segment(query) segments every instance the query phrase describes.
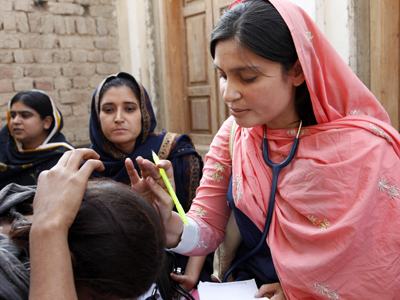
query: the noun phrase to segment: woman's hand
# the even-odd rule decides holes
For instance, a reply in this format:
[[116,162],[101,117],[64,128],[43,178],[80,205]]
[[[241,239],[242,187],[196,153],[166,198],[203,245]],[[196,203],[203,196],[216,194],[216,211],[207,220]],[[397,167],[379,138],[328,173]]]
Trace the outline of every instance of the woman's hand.
[[255,298],[267,297],[271,300],[286,300],[286,298],[281,285],[278,281],[277,283],[267,284],[262,285],[258,291],[255,295]]
[[[99,155],[94,151],[90,149],[76,149],[78,150],[69,151],[64,154],[53,168],[40,174],[36,193],[33,204],[34,213],[32,222],[33,226],[39,225],[42,226],[48,225],[60,229],[64,232],[68,231],[74,220],[79,209],[87,183],[89,177],[94,170],[102,171],[104,168],[103,164],[99,161]],[[88,161],[80,168],[83,160]]]
[[172,165],[170,161],[162,160],[156,165],[148,160],[139,156],[136,160],[141,170],[142,178],[140,178],[135,168],[131,159],[127,158],[125,164],[127,171],[131,181],[131,187],[143,196],[155,206],[159,211],[163,221],[168,222],[174,205],[159,171],[159,168],[164,168],[173,188],[175,188]]
[[[66,152],[51,170],[42,172],[39,177],[37,190],[33,204],[34,212],[30,236],[30,255],[31,273],[29,299],[34,300],[52,299],[67,300],[77,300],[70,251],[68,243],[68,231],[73,222],[80,207],[88,179],[94,170],[102,171],[105,167],[99,160],[99,155],[91,149],[79,149]],[[82,160],[87,160],[85,164],[80,168]]]
[[185,290],[189,292],[193,287],[197,284],[198,278],[192,277],[188,275],[183,275],[171,273],[170,275],[172,279],[182,285],[182,286]]
[[164,169],[173,188],[175,189],[175,185],[172,165],[170,161],[162,160],[156,165],[148,160],[138,156],[136,160],[141,170],[142,178],[140,178],[133,165],[132,161],[128,158],[125,162],[129,176],[131,180],[131,187],[149,200],[152,205],[158,210],[164,226],[166,237],[166,243],[167,247],[172,248],[178,244],[183,230],[183,224],[178,213],[172,212],[174,204],[172,199],[168,192],[164,182],[159,171],[159,167]]

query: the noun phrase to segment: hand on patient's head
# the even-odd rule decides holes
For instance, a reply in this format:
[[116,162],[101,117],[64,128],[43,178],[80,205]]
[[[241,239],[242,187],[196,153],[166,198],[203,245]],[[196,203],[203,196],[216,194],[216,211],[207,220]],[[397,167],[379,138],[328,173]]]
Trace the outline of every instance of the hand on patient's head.
[[[104,167],[102,163],[98,159],[99,157],[97,153],[90,149],[76,149],[78,150],[69,151],[64,154],[56,165],[50,170],[42,172],[39,177],[37,191],[33,202],[34,211],[33,224],[40,224],[44,226],[47,224],[55,224],[65,231],[70,227],[80,206],[82,199],[89,177],[95,169],[101,171]],[[81,167],[82,160],[86,160],[86,163]]]

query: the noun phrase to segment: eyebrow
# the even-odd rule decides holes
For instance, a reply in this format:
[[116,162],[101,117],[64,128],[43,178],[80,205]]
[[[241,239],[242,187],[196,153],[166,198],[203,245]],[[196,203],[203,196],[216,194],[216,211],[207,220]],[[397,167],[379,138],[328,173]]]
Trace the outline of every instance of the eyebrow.
[[[231,72],[236,72],[250,70],[257,70],[261,67],[257,66],[240,66],[242,67],[238,67],[234,68],[228,70]],[[214,63],[214,67],[218,69],[219,70],[223,71],[220,67],[215,64]]]
[[[124,101],[123,104],[133,104],[139,106],[139,104],[133,101],[133,100],[131,101]],[[115,103],[111,102],[105,102],[107,103],[102,103],[101,106],[108,105],[115,105]]]
[[18,111],[14,110],[10,110],[10,113],[28,113],[33,114],[31,111],[27,110],[22,110]]

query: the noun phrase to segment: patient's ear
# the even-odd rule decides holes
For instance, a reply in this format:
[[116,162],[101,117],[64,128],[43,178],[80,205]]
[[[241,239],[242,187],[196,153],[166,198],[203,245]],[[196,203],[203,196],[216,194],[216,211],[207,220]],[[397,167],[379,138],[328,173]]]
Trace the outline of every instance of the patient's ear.
[[297,87],[301,85],[304,81],[305,79],[301,64],[300,63],[299,59],[298,58],[294,65],[291,73],[293,76],[293,85]]

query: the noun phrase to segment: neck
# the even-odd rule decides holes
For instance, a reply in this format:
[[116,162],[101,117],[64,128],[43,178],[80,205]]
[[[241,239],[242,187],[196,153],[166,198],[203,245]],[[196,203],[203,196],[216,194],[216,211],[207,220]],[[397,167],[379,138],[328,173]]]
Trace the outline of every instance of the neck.
[[35,149],[43,144],[46,139],[48,135],[46,133],[45,135],[38,139],[32,142],[28,142],[22,143],[22,146],[23,150],[31,150]]
[[131,154],[129,153],[133,152],[135,146],[135,142],[127,144],[120,144],[116,145],[114,144],[115,147],[119,150],[127,154]]

